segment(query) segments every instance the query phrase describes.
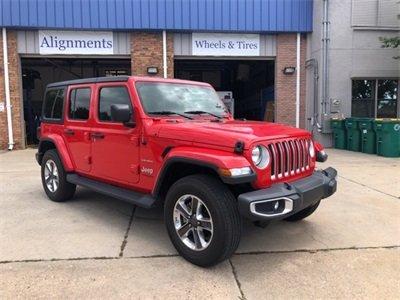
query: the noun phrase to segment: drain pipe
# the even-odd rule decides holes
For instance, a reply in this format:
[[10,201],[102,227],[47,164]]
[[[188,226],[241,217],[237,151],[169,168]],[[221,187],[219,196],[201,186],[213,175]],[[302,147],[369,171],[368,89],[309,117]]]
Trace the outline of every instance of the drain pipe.
[[296,127],[299,128],[300,126],[300,58],[301,34],[299,33],[297,33],[297,43],[296,66]]
[[306,68],[312,67],[313,69],[313,104],[311,124],[312,128],[312,133],[314,133],[314,129],[316,126],[319,132],[321,128],[319,117],[319,105],[318,100],[319,96],[318,93],[319,73],[319,69],[318,60],[314,58],[313,58],[306,61]]
[[[329,72],[328,49],[328,45],[330,40],[329,35],[329,25],[330,23],[328,17],[328,8],[329,0],[323,0],[323,17],[322,24],[323,28],[322,47],[322,54],[323,74],[322,79],[323,77],[322,86],[322,116],[325,120],[327,113],[327,107],[329,99]],[[322,122],[322,130],[326,129],[325,128],[325,122]]]
[[163,42],[163,72],[164,78],[167,78],[167,43],[166,30],[163,30],[162,34]]
[[9,77],[8,60],[8,54],[7,35],[6,28],[2,28],[3,53],[4,73],[5,95],[6,104],[7,116],[8,140],[8,149],[9,151],[13,150],[14,146],[13,134],[12,121],[12,113],[11,111],[12,107],[10,97]]

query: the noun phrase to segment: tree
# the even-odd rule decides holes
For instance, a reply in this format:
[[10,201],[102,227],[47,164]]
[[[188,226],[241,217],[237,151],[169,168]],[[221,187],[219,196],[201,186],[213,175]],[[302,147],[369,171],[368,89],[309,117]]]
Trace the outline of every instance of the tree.
[[[380,37],[379,39],[382,43],[381,47],[384,48],[391,48],[395,49],[399,47],[400,45],[400,37],[390,37],[392,38],[384,37]],[[395,56],[394,59],[400,59],[400,56]]]

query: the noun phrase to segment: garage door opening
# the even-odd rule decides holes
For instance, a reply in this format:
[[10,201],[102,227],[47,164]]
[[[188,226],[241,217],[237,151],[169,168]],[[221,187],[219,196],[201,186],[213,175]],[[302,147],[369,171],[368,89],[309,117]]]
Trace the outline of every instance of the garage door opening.
[[38,141],[36,136],[37,128],[40,124],[40,118],[42,109],[43,97],[46,86],[50,83],[68,80],[104,76],[130,75],[131,71],[130,59],[86,59],[64,58],[60,59],[48,58],[21,58],[23,86],[23,102],[27,144],[32,145],[37,144]]
[[234,115],[235,119],[241,119],[265,121],[274,122],[274,89],[275,65],[273,60],[197,60],[175,59],[175,78],[206,82],[212,85]]

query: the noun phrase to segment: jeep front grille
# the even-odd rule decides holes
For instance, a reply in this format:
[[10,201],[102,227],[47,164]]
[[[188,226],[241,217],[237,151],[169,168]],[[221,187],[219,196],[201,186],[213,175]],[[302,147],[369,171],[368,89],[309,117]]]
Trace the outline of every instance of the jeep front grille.
[[275,180],[296,175],[310,169],[310,162],[309,147],[310,139],[293,139],[289,140],[272,143],[268,145],[268,149],[270,153],[271,161],[270,163],[271,167],[271,180]]

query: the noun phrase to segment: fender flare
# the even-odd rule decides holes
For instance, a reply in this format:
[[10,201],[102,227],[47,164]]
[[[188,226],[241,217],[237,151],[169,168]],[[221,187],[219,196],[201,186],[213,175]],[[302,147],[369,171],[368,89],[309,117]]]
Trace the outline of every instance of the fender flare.
[[152,194],[156,196],[160,191],[164,180],[171,166],[177,163],[185,163],[208,168],[214,171],[225,184],[234,184],[249,183],[256,180],[256,174],[254,171],[251,175],[246,175],[234,178],[221,175],[218,169],[227,169],[251,166],[248,160],[244,156],[220,150],[213,150],[200,148],[184,147],[179,148],[171,148],[166,156],[158,174],[155,185],[153,189]]
[[70,172],[74,171],[74,166],[65,144],[64,140],[59,135],[51,134],[40,140],[38,150],[38,155],[44,156],[43,155],[45,154],[40,152],[40,150],[42,142],[50,142],[54,144],[57,151],[63,164],[65,171]]

